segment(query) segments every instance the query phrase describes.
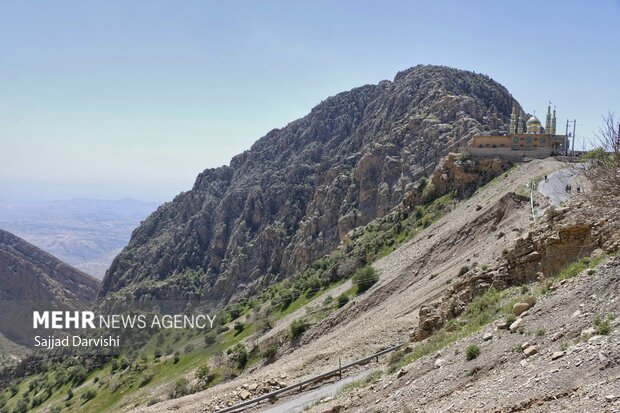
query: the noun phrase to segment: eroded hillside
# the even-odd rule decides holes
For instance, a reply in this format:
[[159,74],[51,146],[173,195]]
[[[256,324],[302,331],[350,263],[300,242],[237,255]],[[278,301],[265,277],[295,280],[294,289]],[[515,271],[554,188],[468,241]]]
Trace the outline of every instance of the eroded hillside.
[[[408,342],[419,322],[418,311],[423,305],[440,298],[463,275],[465,266],[486,269],[496,267],[504,259],[502,251],[509,248],[530,225],[530,199],[518,194],[534,177],[541,176],[561,167],[554,159],[534,161],[510,170],[479,190],[470,198],[457,204],[443,217],[422,231],[409,242],[373,264],[380,274],[379,281],[368,291],[352,299],[338,310],[315,322],[293,346],[284,346],[276,361],[256,364],[240,377],[193,395],[159,403],[149,408],[140,408],[139,411],[164,411],[170,408],[180,411],[190,412],[199,408],[211,411],[242,400],[240,391],[251,388],[259,392],[265,391],[262,383],[274,377],[289,384],[336,367],[340,359],[343,364],[395,344]],[[315,298],[308,304],[280,321],[267,333],[250,341],[260,346],[286,332],[290,322],[319,310],[328,296],[335,297],[350,289],[351,283],[347,282]]]

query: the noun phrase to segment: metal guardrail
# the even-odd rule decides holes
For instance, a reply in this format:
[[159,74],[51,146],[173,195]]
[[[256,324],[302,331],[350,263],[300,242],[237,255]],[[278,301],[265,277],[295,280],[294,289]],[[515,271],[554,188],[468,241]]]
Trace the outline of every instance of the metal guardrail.
[[236,412],[264,400],[271,399],[279,395],[297,389],[301,390],[303,386],[337,375],[341,375],[342,372],[354,366],[359,365],[378,357],[396,350],[404,345],[401,343],[378,352],[340,367],[310,378],[295,384],[287,386],[250,400],[245,401],[223,409],[218,410],[214,413],[219,413]]

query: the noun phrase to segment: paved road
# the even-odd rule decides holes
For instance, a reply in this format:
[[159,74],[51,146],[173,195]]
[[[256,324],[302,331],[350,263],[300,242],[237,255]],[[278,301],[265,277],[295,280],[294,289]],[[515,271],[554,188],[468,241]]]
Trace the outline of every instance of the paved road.
[[336,395],[340,391],[348,384],[357,381],[362,380],[374,371],[373,369],[369,369],[352,376],[343,379],[316,389],[312,391],[302,393],[295,396],[290,400],[283,403],[260,411],[263,413],[291,413],[302,412],[319,401],[328,397]]
[[572,185],[572,191],[576,193],[577,185],[575,178],[577,173],[574,167],[567,167],[554,172],[548,175],[548,180],[546,183],[543,179],[538,185],[538,191],[542,194],[548,197],[552,205],[559,205],[569,199],[569,195],[565,189],[567,184]]

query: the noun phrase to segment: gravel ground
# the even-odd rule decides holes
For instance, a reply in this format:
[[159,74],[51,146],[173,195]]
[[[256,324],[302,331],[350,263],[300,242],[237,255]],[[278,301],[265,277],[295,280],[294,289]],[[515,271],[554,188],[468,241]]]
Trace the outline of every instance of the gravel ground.
[[[497,329],[497,322],[480,333],[446,347],[439,353],[424,357],[406,367],[406,372],[385,377],[366,388],[358,389],[327,404],[318,406],[312,411],[323,412],[334,406],[344,406],[348,412],[553,412],[620,412],[620,331],[618,318],[611,322],[612,330],[609,335],[594,335],[588,339],[581,338],[582,331],[589,328],[597,315],[620,314],[620,256],[598,267],[594,275],[584,272],[543,296],[524,319],[524,328],[521,334]],[[482,350],[480,356],[471,362],[464,359],[464,349],[471,344],[478,344]],[[525,342],[537,347],[537,353],[528,357],[520,350]],[[493,339],[484,342],[483,335],[492,333]],[[545,335],[535,334],[543,329]],[[438,368],[438,359],[443,360]]]

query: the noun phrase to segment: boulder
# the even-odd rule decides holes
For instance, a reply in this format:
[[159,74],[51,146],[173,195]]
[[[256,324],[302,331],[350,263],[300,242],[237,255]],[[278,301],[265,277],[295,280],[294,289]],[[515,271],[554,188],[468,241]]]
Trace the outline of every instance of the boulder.
[[509,329],[511,332],[515,332],[516,331],[522,327],[523,319],[521,318],[517,318],[517,320],[512,323],[509,328]]
[[537,347],[532,345],[532,346],[527,347],[523,352],[526,357],[530,357],[535,354],[537,353]]
[[564,333],[562,332],[558,332],[554,334],[550,337],[551,341],[556,341],[563,337],[564,335]]
[[501,320],[497,325],[497,329],[508,329],[510,325],[506,320]]
[[580,335],[583,338],[588,338],[596,334],[596,330],[592,327],[590,327],[583,330],[582,331]]
[[529,304],[525,302],[514,303],[512,311],[515,316],[519,316],[530,308]]

